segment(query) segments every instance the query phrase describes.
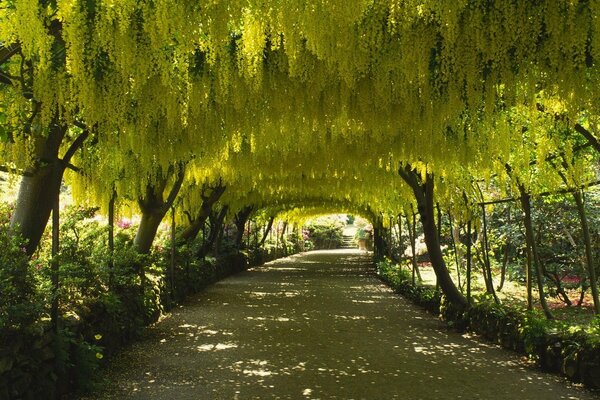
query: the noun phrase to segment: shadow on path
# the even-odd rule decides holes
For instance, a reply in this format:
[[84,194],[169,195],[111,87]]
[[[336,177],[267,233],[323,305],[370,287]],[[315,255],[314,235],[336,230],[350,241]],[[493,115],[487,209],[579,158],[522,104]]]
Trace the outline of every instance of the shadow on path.
[[438,320],[388,290],[371,272],[370,257],[364,252],[346,250],[312,252],[277,261],[221,281],[197,296],[148,331],[145,339],[133,345],[111,361],[111,366],[106,372],[106,390],[92,399],[455,399],[594,399],[593,394],[569,385],[561,378],[532,370],[521,363],[516,355],[446,330]]

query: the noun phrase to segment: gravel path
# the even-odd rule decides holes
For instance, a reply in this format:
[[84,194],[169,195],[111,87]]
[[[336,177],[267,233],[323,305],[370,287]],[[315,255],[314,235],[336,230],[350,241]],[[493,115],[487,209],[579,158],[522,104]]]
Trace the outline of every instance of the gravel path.
[[221,281],[195,297],[148,331],[146,337],[115,357],[106,373],[106,389],[93,399],[458,399],[595,399],[594,394],[569,385],[559,377],[538,372],[521,363],[517,355],[446,330],[436,319],[393,293],[370,273],[369,258],[363,253],[351,250],[313,252],[280,260]]

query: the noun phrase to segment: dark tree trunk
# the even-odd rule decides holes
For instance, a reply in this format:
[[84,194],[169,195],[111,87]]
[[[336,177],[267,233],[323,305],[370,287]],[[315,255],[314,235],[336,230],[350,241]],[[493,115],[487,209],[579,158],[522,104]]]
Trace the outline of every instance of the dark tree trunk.
[[[586,259],[585,266],[587,270],[594,304],[594,310],[595,314],[600,314],[600,305],[597,282],[597,276],[590,234],[582,190],[577,190],[572,194],[577,207],[577,208],[583,235]],[[586,137],[590,142],[600,153],[600,146],[593,136]],[[560,175],[564,183],[568,186],[569,182],[565,174],[561,171],[557,169],[558,174]],[[567,170],[569,169],[569,164],[563,154],[562,166]],[[591,135],[589,131],[587,135]]]
[[382,261],[384,258],[386,253],[384,240],[383,235],[383,228],[380,220],[378,218],[374,223],[373,228],[374,250],[374,257],[375,261]]
[[401,252],[403,249],[403,236],[402,219],[402,215],[400,214],[398,214],[397,219],[398,232],[398,236],[399,248]]
[[455,229],[452,216],[448,211],[448,217],[450,232],[451,239],[454,252],[456,267],[457,276],[457,280],[458,286],[462,293],[463,288],[461,284],[461,277],[460,268],[462,256],[459,257],[457,244],[457,237],[459,240],[459,235],[458,233],[459,229],[458,227]]
[[534,264],[541,306],[545,314],[548,319],[552,319],[553,317],[545,299],[542,268],[537,251],[537,248],[534,237],[531,210],[530,196],[522,185],[519,185],[520,196],[520,200],[524,213],[524,221],[526,237],[528,265]]
[[223,220],[223,221],[216,221],[219,222],[217,233],[215,240],[213,249],[216,256],[220,253],[221,246],[224,235],[228,232],[227,227],[228,226],[224,223],[224,219]]
[[268,236],[271,231],[275,217],[273,216],[271,216],[264,231],[262,238],[257,247],[262,247],[266,241],[266,240]]
[[389,227],[387,230],[387,235],[386,252],[387,256],[390,260],[394,260],[393,251],[393,218],[389,217],[388,221],[389,223]]
[[467,291],[467,300],[469,306],[471,303],[471,285],[472,263],[472,222],[470,219],[467,223],[467,233],[466,256],[466,269]]
[[108,267],[109,271],[108,284],[109,288],[113,288],[114,274],[114,218],[115,220],[114,211],[116,198],[116,194],[114,189],[109,202],[108,209],[108,246],[109,256]]
[[[168,176],[174,172],[171,168],[168,175],[159,177],[155,184],[147,184],[145,195],[137,200],[142,213],[142,217],[133,243],[134,247],[139,254],[149,254],[158,228],[162,220],[169,209],[173,204],[176,197],[183,182],[184,176],[183,167],[178,172],[177,176],[169,194],[166,200],[163,199],[163,193],[167,184]],[[146,278],[144,262],[142,261],[136,266],[140,280],[140,289],[142,297],[145,295]]]
[[[179,235],[179,241],[183,242],[187,241],[188,242],[193,241],[197,236],[204,225],[211,212],[213,206],[222,196],[225,191],[225,186],[219,185],[212,189],[211,193],[207,196],[203,193],[202,194],[202,202],[200,210],[196,216],[191,222],[189,226]],[[205,191],[203,187],[203,192]]]
[[493,278],[491,270],[491,266],[489,254],[489,250],[487,232],[487,222],[485,206],[486,205],[482,204],[482,213],[483,227],[482,225],[483,233],[482,237],[483,255],[483,262],[485,278],[486,287],[486,291],[493,296],[495,302],[499,304],[499,300],[495,292],[493,282]]
[[380,215],[373,217],[373,224],[374,258],[377,261],[381,261],[387,256],[389,256],[389,244],[386,240],[388,233],[383,225],[383,217]]
[[171,207],[171,238],[170,236],[171,241],[170,245],[171,245],[169,272],[170,297],[173,302],[175,295],[174,286],[175,257],[176,259],[176,228],[175,211],[175,207]]
[[422,181],[419,173],[410,166],[410,164],[399,167],[399,174],[412,190],[415,196],[419,213],[423,227],[425,241],[431,262],[441,289],[451,303],[460,307],[466,307],[467,303],[464,297],[453,282],[445,263],[438,238],[438,230],[435,223],[434,198],[434,179],[432,174],[427,173],[424,182]]
[[60,212],[59,201],[60,203],[58,192],[57,195],[53,202],[52,213],[52,247],[51,252],[52,256],[51,267],[51,276],[52,290],[51,311],[50,311],[52,331],[57,334],[59,330],[59,292],[60,288],[59,279],[59,263],[58,259],[60,243]]
[[253,206],[246,206],[237,213],[234,218],[234,223],[236,227],[235,245],[239,249],[243,247],[243,237],[245,229],[246,224],[251,215],[253,210]]
[[[501,279],[497,291],[501,291],[505,282],[506,276],[506,271],[510,255],[511,241],[510,237],[507,236],[506,244],[505,246],[502,265],[501,270]],[[507,220],[507,224],[510,225],[511,223],[511,210],[509,206],[507,210],[508,215]]]
[[595,314],[600,314],[600,305],[597,282],[593,251],[591,241],[590,233],[583,198],[579,190],[573,193],[573,196],[576,203],[582,229],[585,247],[586,261],[586,265],[588,272],[594,305]]
[[501,270],[500,282],[497,288],[497,291],[501,291],[503,288],[506,278],[506,271],[508,263],[510,252],[510,241],[507,240],[504,250],[502,263]]
[[579,124],[575,124],[574,129],[584,137],[593,147],[596,151],[596,152],[600,153],[600,141],[589,131]]
[[205,239],[202,246],[198,252],[197,255],[198,258],[204,258],[213,248],[222,231],[223,223],[228,211],[228,207],[224,205],[218,213],[212,211],[209,216],[210,226],[210,231],[208,235]]
[[[183,182],[184,176],[184,171],[182,167],[178,172],[174,183],[166,200],[163,197],[163,193],[168,181],[167,177],[160,177],[155,184],[147,184],[145,195],[137,200],[142,214],[141,221],[138,230],[134,239],[134,246],[139,254],[145,254],[149,253],[158,228],[162,220],[169,209],[173,204]],[[169,174],[173,173],[172,169]]]
[[51,126],[48,138],[36,140],[39,144],[36,150],[36,165],[23,177],[21,181],[15,208],[11,221],[11,227],[21,234],[27,242],[25,247],[27,254],[31,256],[37,248],[49,219],[53,205],[59,193],[65,167],[58,157],[59,148],[66,131],[66,127],[59,125],[54,122]]
[[407,219],[406,217],[411,251],[412,278],[412,284],[415,285],[418,277],[418,281],[422,281],[417,261],[416,248],[416,215],[413,211],[412,216],[412,223],[407,215]]
[[284,221],[282,227],[280,236],[280,240],[282,244],[285,242],[285,235],[287,231],[288,223],[287,221]]
[[44,138],[37,137],[33,140],[35,144],[35,150],[34,166],[25,172],[20,185],[15,210],[11,219],[11,227],[27,241],[26,247],[26,253],[31,256],[37,248],[49,219],[54,200],[59,194],[65,168],[70,165],[70,161],[75,153],[83,144],[89,135],[89,131],[85,126],[83,132],[73,141],[65,153],[62,159],[59,158],[59,150],[68,128],[58,122],[58,117],[55,117],[50,125],[48,137]]

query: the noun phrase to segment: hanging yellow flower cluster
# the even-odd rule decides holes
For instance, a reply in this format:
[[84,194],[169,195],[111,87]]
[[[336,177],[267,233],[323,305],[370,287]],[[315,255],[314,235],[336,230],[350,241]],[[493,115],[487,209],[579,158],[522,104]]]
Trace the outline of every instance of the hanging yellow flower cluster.
[[[93,128],[95,141],[77,158],[83,174],[72,177],[75,193],[92,201],[103,201],[114,186],[121,197],[136,198],[152,178],[172,165],[186,165],[186,187],[191,191],[203,182],[222,179],[228,187],[227,200],[237,205],[250,202],[265,205],[320,199],[321,203],[340,202],[377,207],[377,211],[396,212],[410,195],[396,175],[400,161],[416,163],[442,177],[440,188],[450,197],[452,182],[462,185],[462,176],[472,174],[490,178],[498,169],[498,159],[513,160],[518,170],[529,171],[528,151],[533,142],[537,158],[541,160],[562,144],[546,134],[553,121],[537,114],[536,103],[554,104],[571,119],[584,113],[596,115],[600,97],[597,62],[600,58],[600,0],[491,1],[487,0],[359,0],[349,6],[346,0],[145,1],[133,0],[60,1],[16,0],[0,10],[0,44],[20,43],[22,53],[2,66],[13,77],[23,73],[23,65],[33,65],[28,73],[35,102],[22,97],[20,84],[1,88],[0,111],[14,131],[11,140],[0,143],[2,157],[15,165],[25,166],[32,147],[57,115],[67,126],[78,120]],[[189,194],[183,202],[189,208],[197,207],[198,196]],[[529,139],[519,148],[523,125],[529,128]],[[24,122],[33,114],[34,124]]]

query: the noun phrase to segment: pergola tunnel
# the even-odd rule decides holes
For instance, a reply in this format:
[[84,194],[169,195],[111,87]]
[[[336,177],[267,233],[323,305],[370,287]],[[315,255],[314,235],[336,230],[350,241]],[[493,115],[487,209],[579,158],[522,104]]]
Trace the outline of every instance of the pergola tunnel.
[[360,0],[275,0],[198,2],[171,0],[10,0],[0,4],[0,399],[51,398],[93,390],[98,370],[143,332],[189,298],[224,278],[272,260],[312,250],[353,248],[370,255],[374,272],[394,290],[439,315],[454,330],[477,333],[589,388],[600,387],[600,296],[598,292],[600,249],[600,68],[600,5],[597,0],[489,1]]

